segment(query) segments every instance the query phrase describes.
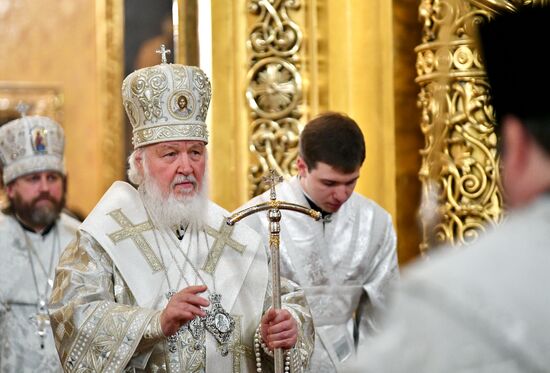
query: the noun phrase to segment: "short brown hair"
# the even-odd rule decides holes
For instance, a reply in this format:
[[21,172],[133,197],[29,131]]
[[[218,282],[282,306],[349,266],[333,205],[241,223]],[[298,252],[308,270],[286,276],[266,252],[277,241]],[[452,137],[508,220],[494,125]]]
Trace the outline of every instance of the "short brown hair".
[[360,128],[354,120],[347,115],[333,112],[329,112],[320,115],[309,122],[305,127],[300,136],[300,155],[305,162],[309,170],[315,169],[318,162],[323,162],[344,173],[351,173],[361,166],[365,158],[365,144],[363,135]]

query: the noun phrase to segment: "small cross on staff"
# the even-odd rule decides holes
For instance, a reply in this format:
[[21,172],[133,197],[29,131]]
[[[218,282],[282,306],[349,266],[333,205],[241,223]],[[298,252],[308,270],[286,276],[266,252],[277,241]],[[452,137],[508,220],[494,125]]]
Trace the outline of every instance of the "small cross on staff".
[[[258,212],[267,210],[270,229],[270,245],[272,278],[272,307],[275,309],[281,309],[281,291],[279,247],[280,239],[279,240],[280,231],[281,209],[293,211],[308,215],[315,220],[319,220],[322,216],[319,212],[297,204],[276,200],[276,194],[275,185],[284,179],[271,169],[270,175],[263,179],[266,184],[270,185],[270,201],[253,206],[237,212],[227,218],[227,224],[232,225],[244,218]],[[281,348],[274,349],[274,363],[275,373],[283,373],[284,368],[283,353]]]
[[270,199],[272,200],[276,200],[276,196],[275,185],[278,183],[283,181],[283,177],[277,174],[276,170],[271,170],[269,174],[269,176],[265,176],[262,178],[265,184],[269,185],[270,187]]
[[161,54],[161,63],[166,64],[167,62],[166,54],[171,54],[171,50],[166,48],[164,44],[161,44],[160,49],[155,51],[157,54]]

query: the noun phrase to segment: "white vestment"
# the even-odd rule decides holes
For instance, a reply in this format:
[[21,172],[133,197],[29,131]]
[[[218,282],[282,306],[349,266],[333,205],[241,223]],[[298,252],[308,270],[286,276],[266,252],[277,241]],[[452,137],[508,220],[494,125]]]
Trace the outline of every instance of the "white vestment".
[[550,372],[550,292],[548,288],[550,281],[550,197],[544,196],[526,208],[511,213],[506,222],[487,233],[471,246],[458,250],[450,249],[408,268],[387,319],[383,333],[359,348],[359,360],[355,369],[350,368],[349,372],[412,372],[437,373],[441,372],[502,373]]
[[[271,303],[266,295],[270,288],[267,254],[259,237],[243,223],[231,227],[225,224],[226,211],[209,201],[206,207],[204,230],[186,232],[180,242],[173,232],[163,232],[156,227],[145,209],[138,191],[127,183],[115,182],[80,227],[77,241],[64,252],[59,265],[50,305],[52,325],[63,368],[69,372],[91,371],[136,372],[256,372],[256,362],[253,350],[254,334],[263,313]],[[209,331],[199,338],[195,338],[186,326],[175,345],[169,343],[160,330],[159,312],[168,304],[166,292],[204,283],[209,287],[204,297],[214,292],[221,295],[221,305],[235,319],[235,327],[228,345],[229,354],[223,357],[220,351],[221,347]],[[285,283],[283,302],[296,319],[301,331],[300,339],[292,353],[293,371],[300,371],[308,361],[312,349],[313,329],[303,293],[290,283]],[[269,371],[266,362],[271,359],[263,355],[265,371]]]
[[[280,247],[281,275],[297,283],[304,289],[313,317],[316,333],[315,348],[310,365],[310,372],[333,372],[338,370],[341,363],[347,360],[354,352],[354,342],[361,340],[375,328],[374,313],[380,311],[386,303],[386,296],[392,282],[398,278],[398,270],[396,254],[396,239],[390,215],[374,202],[354,192],[337,212],[330,215],[330,220],[315,221],[308,216],[294,212],[282,210]],[[297,176],[276,186],[277,199],[309,207]],[[265,215],[256,214],[244,220],[267,241],[269,234],[269,222]],[[240,209],[268,201],[269,191],[254,198]]]
[[[25,230],[17,220],[11,215],[0,214],[0,373],[18,372],[60,372],[60,366],[45,308],[41,315],[39,311],[40,300],[46,304],[51,292],[51,283],[60,253],[75,236],[79,222],[67,215],[62,213],[51,229],[44,235]],[[42,339],[38,334],[40,325],[44,328],[45,335]],[[48,275],[50,275],[50,285],[48,285]]]

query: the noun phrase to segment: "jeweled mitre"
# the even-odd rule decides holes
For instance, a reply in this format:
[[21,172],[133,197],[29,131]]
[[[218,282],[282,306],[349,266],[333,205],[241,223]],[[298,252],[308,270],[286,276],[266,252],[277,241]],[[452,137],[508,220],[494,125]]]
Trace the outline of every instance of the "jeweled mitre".
[[57,171],[64,175],[65,171],[63,158],[64,146],[64,133],[62,127],[50,118],[39,116],[26,116],[7,123],[0,128],[0,157],[3,167],[3,181],[5,185],[20,176],[34,172],[47,171]]
[[195,140],[208,141],[206,118],[211,96],[211,87],[209,79],[203,71],[197,67],[163,63],[158,65],[141,69],[129,74],[124,81],[122,87],[123,104],[129,119],[133,127],[133,142],[134,148],[165,141],[184,140]]

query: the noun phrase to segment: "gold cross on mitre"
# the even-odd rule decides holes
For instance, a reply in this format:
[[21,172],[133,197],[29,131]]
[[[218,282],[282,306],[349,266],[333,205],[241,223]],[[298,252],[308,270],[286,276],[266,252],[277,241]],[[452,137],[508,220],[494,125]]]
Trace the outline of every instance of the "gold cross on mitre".
[[17,111],[20,113],[21,117],[25,117],[30,108],[30,105],[23,101],[21,101],[17,104],[16,108],[16,112]]
[[226,224],[223,220],[219,231],[209,226],[206,227],[207,234],[215,238],[215,241],[212,247],[209,251],[206,261],[202,268],[206,272],[210,274],[214,273],[219,260],[223,252],[224,247],[228,246],[241,254],[245,251],[245,246],[231,238],[234,227]]
[[269,176],[265,176],[262,178],[265,184],[269,185],[270,187],[270,199],[272,200],[276,200],[276,196],[275,185],[278,183],[283,181],[283,177],[278,174],[275,170],[270,170]]
[[161,63],[166,64],[167,62],[166,54],[171,54],[171,50],[166,48],[164,44],[161,44],[160,49],[155,51],[157,54],[161,54]]

